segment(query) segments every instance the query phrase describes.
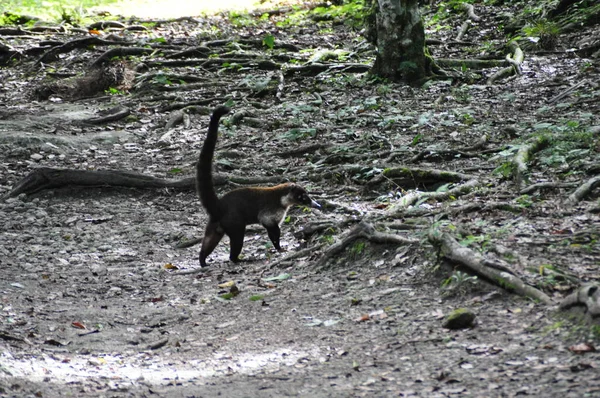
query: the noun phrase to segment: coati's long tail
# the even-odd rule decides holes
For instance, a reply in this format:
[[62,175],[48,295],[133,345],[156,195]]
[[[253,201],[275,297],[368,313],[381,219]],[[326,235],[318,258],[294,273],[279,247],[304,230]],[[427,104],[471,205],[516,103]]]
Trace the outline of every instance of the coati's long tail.
[[208,214],[212,220],[219,220],[222,216],[222,211],[219,205],[219,200],[214,187],[212,172],[212,163],[218,135],[218,129],[220,118],[231,110],[225,106],[218,106],[213,112],[210,121],[207,135],[200,154],[196,169],[196,187],[202,204],[206,209]]

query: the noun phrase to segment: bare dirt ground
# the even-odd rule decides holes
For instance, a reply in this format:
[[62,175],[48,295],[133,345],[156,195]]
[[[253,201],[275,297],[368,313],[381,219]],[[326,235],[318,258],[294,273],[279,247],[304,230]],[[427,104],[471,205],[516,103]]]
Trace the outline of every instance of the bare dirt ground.
[[[90,35],[86,33],[45,31],[1,36],[18,54],[0,70],[0,195],[8,194],[14,185],[39,166],[83,170],[122,169],[171,179],[192,175],[212,107],[230,100],[235,115],[224,121],[218,146],[217,167],[228,179],[221,193],[252,178],[268,181],[294,180],[304,185],[323,206],[321,210],[292,209],[282,227],[285,253],[275,253],[261,227],[248,228],[241,265],[228,263],[228,241],[220,243],[205,272],[178,276],[177,272],[196,269],[198,248],[175,249],[182,239],[200,236],[206,219],[193,190],[71,187],[6,198],[0,204],[0,396],[159,397],[336,397],[359,396],[600,397],[600,354],[590,351],[597,335],[557,314],[555,307],[513,294],[480,278],[474,284],[468,277],[453,290],[441,288],[445,280],[462,279],[427,238],[432,225],[440,226],[476,252],[505,261],[515,274],[550,297],[555,304],[582,283],[598,283],[600,259],[597,191],[568,207],[565,198],[600,170],[598,60],[576,55],[577,44],[596,40],[597,25],[559,36],[556,51],[527,50],[521,74],[488,86],[485,80],[499,68],[475,70],[456,68],[462,79],[441,79],[419,89],[370,79],[356,66],[372,64],[374,51],[355,30],[338,21],[304,22],[296,26],[274,25],[287,17],[274,14],[270,19],[214,17],[148,24],[145,30],[113,28],[90,36],[120,42],[55,47]],[[497,29],[499,15],[513,10],[482,6],[477,11],[482,17],[461,44],[431,45],[435,57],[456,59],[475,56],[503,59],[505,39]],[[81,76],[109,48],[152,48],[126,58],[123,75],[113,79],[121,85],[91,97],[68,89],[89,90],[73,82],[57,86],[58,78]],[[411,193],[449,189],[455,185],[412,178],[408,182],[385,176],[385,169],[401,167],[460,172],[474,177],[476,188],[441,200],[426,198],[401,209],[399,203]],[[413,244],[381,244],[365,239],[354,242],[326,262],[319,260],[361,220],[368,220],[381,231],[410,239]],[[515,180],[512,160],[523,146],[544,135],[550,142],[529,158],[522,187]],[[476,326],[461,331],[442,328],[445,315],[463,306],[477,314]],[[88,120],[119,105],[130,110],[126,118],[93,124]],[[454,27],[430,30],[429,37],[452,42]],[[539,181],[565,183],[554,187],[522,191]],[[464,16],[457,14],[443,23],[459,27]],[[312,234],[302,231],[323,221],[327,226]],[[274,39],[273,50],[262,40],[271,34]],[[303,249],[313,247],[301,257],[286,259]],[[307,66],[306,71],[290,72],[294,66]],[[122,21],[125,26],[139,26],[138,21]]]

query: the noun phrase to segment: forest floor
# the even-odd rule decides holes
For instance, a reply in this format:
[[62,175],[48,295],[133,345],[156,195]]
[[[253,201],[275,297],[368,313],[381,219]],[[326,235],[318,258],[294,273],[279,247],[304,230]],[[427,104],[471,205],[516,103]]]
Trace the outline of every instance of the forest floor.
[[[600,354],[592,349],[598,337],[560,315],[555,307],[513,294],[443,259],[427,235],[432,225],[444,229],[472,251],[503,262],[511,271],[558,303],[582,283],[599,283],[600,240],[597,190],[576,203],[567,204],[570,193],[600,172],[599,59],[582,57],[577,50],[599,38],[597,25],[558,35],[554,51],[526,48],[520,74],[489,85],[485,82],[499,67],[479,70],[457,67],[452,78],[434,80],[419,88],[372,79],[364,72],[374,60],[374,50],[355,29],[335,19],[274,13],[270,18],[248,16],[195,18],[147,23],[121,20],[124,26],[82,32],[48,28],[22,33],[1,31],[0,43],[11,47],[13,59],[0,68],[0,195],[7,195],[19,181],[39,166],[80,170],[126,170],[167,178],[191,177],[204,138],[211,109],[228,101],[234,112],[221,126],[215,165],[228,182],[218,187],[220,194],[247,181],[294,181],[305,186],[322,209],[292,209],[282,225],[284,253],[275,253],[262,227],[248,228],[240,265],[228,262],[228,240],[218,246],[204,272],[177,275],[198,268],[198,248],[176,249],[181,239],[201,236],[206,217],[193,190],[69,187],[6,198],[0,204],[0,396],[156,397],[339,397],[356,396],[591,397],[600,395]],[[485,6],[475,9],[481,17],[460,41],[453,39],[465,16],[456,12],[428,30],[433,57],[504,59],[506,39],[496,26],[515,10]],[[339,252],[328,252],[362,219],[384,232],[405,238],[408,244],[383,244],[360,238]],[[445,192],[465,181],[427,180],[424,170],[440,170],[468,176],[474,187],[443,198],[424,197],[403,207],[402,199],[421,192]],[[120,83],[89,95],[100,84],[90,65],[107,50],[118,47],[138,51],[111,53],[108,59],[123,57],[103,69],[105,81]],[[456,308],[468,308],[477,315],[475,326],[460,331],[442,328],[444,318]],[[526,158],[527,169],[516,174],[514,159],[523,147],[543,137],[543,143]],[[127,117],[96,123],[89,119],[127,109]],[[403,168],[413,175],[408,179],[385,173]],[[90,37],[107,41],[76,41]],[[532,186],[545,181],[554,186]]]

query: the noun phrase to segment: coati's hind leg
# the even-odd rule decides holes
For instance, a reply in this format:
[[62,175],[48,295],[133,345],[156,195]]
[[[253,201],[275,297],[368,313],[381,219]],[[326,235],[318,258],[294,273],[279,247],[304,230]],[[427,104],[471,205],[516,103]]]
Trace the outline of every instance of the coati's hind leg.
[[241,228],[237,227],[227,231],[227,235],[229,236],[230,240],[230,260],[235,263],[239,261],[239,256],[242,250],[245,232],[245,226],[242,224]]
[[280,238],[281,232],[279,227],[277,224],[273,226],[267,226],[265,225],[266,230],[267,228],[268,235],[275,248],[277,251],[281,251],[280,242]]
[[224,232],[218,222],[209,222],[206,227],[204,236],[202,241],[202,245],[199,256],[200,267],[206,267],[206,259],[214,250],[222,238],[224,234]]

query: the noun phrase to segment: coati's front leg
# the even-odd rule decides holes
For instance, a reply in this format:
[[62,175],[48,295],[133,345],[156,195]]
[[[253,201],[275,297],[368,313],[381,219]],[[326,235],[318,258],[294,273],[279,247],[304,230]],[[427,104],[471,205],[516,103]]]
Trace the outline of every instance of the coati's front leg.
[[266,230],[267,228],[268,235],[275,248],[277,251],[281,251],[280,242],[280,236],[281,234],[280,229],[278,225],[271,226],[267,226],[265,225]]

